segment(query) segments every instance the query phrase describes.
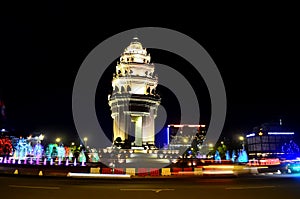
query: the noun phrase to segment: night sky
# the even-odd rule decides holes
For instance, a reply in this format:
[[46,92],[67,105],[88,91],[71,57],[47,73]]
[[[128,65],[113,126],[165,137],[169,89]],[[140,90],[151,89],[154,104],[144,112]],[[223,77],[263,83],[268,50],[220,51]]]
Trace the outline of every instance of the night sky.
[[[105,39],[117,33],[133,28],[152,26],[170,28],[181,32],[191,37],[201,44],[210,55],[220,71],[226,88],[228,105],[226,121],[222,137],[249,132],[253,127],[266,122],[276,122],[281,118],[284,124],[293,128],[296,132],[300,132],[299,116],[300,106],[298,69],[299,65],[299,34],[297,18],[293,11],[285,10],[284,14],[279,10],[254,9],[231,12],[232,17],[222,13],[213,19],[214,13],[199,15],[205,8],[197,9],[190,5],[191,11],[185,14],[176,10],[150,9],[143,14],[143,9],[136,12],[130,12],[137,4],[130,6],[126,9],[110,9],[110,13],[105,13],[108,7],[89,4],[71,5],[63,1],[54,2],[37,5],[13,5],[1,12],[0,25],[0,98],[4,100],[6,106],[7,124],[17,132],[30,132],[34,131],[45,132],[51,139],[60,136],[67,140],[78,139],[72,116],[72,88],[78,70],[81,64],[90,51]],[[200,75],[195,74],[188,63],[178,56],[160,50],[148,49],[154,62],[162,63],[173,67],[181,73],[189,80],[201,102],[201,123],[208,124],[210,116],[210,103],[207,89]],[[107,116],[99,116],[99,121],[104,129],[108,134],[112,131],[112,123],[107,97],[111,89],[110,85],[116,61],[106,71],[104,77],[100,80],[96,97],[96,108]],[[166,88],[158,87],[158,91],[162,97],[162,104],[169,110],[178,104]],[[168,113],[169,121],[177,122],[178,111]]]

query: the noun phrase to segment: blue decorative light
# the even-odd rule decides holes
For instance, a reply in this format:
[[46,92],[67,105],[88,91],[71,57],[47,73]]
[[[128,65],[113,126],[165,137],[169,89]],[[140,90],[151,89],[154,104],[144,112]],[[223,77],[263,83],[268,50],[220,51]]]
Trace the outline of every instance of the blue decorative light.
[[300,166],[298,165],[299,166],[294,166],[291,168],[295,171],[299,172],[300,170]]
[[169,145],[169,126],[168,124],[167,131],[167,145]]

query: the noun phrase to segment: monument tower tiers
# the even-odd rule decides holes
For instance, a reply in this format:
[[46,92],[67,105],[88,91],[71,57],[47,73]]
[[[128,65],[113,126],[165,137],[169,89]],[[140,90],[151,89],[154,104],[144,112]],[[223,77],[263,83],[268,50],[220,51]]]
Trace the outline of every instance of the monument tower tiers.
[[109,95],[108,99],[112,114],[111,115],[113,119],[113,142],[119,137],[124,141],[125,139],[129,139],[129,134],[135,137],[134,144],[136,146],[141,146],[147,144],[154,144],[155,140],[155,119],[157,115],[157,110],[160,103],[160,96],[156,93],[156,89],[158,82],[158,78],[154,74],[155,67],[153,63],[149,63],[151,58],[147,51],[139,41],[137,37],[135,37],[128,47],[124,51],[121,55],[116,67],[116,73],[114,73],[112,83],[113,93]]

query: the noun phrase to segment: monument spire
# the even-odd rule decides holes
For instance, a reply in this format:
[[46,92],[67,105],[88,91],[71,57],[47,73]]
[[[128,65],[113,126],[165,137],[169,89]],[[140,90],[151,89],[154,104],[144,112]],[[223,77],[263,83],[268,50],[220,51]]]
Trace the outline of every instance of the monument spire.
[[154,123],[157,113],[157,109],[160,103],[160,98],[156,93],[156,89],[158,82],[157,78],[153,75],[155,69],[154,64],[150,63],[151,58],[146,49],[142,45],[138,38],[135,36],[128,46],[124,50],[116,67],[116,72],[113,78],[112,85],[113,91],[108,100],[110,105],[112,114],[111,115],[113,119],[113,134],[114,132],[113,141],[114,141],[119,137],[123,140],[129,139],[130,136],[134,137],[134,144],[137,146],[142,146],[146,144],[154,144],[155,140],[155,132]]

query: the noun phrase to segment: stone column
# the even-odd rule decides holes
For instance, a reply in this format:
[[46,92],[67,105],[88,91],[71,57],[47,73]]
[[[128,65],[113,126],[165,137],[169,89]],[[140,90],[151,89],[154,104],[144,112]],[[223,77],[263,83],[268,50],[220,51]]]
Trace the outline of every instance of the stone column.
[[135,124],[135,142],[134,140],[135,146],[142,146],[142,121],[143,121],[141,116],[132,116],[132,120]]
[[144,116],[143,119],[143,143],[154,144],[155,138],[155,134],[154,130],[155,132],[154,125],[154,118],[150,115],[148,116]]

